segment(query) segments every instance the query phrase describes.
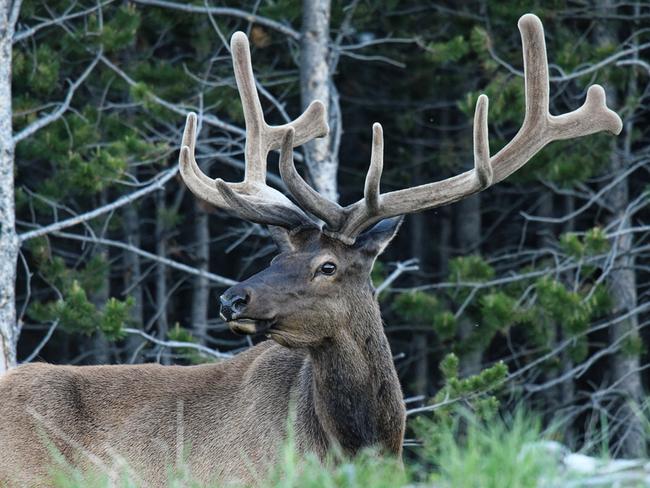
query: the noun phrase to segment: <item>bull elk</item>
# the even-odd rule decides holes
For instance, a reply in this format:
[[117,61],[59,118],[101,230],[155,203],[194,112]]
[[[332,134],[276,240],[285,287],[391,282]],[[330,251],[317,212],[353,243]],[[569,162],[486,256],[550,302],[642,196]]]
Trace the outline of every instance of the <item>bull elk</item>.
[[[379,191],[383,164],[383,127],[374,123],[371,156],[362,199],[344,208],[318,194],[302,179],[293,164],[293,148],[328,133],[323,104],[315,100],[298,119],[281,126],[266,125],[252,69],[248,41],[243,32],[234,33],[231,42],[234,69],[246,123],[245,172],[244,182],[230,183],[204,175],[195,160],[197,116],[188,115],[180,151],[180,175],[195,197],[247,221],[267,225],[280,251],[268,268],[226,291],[220,298],[222,318],[239,334],[266,334],[270,339],[230,359],[214,364],[186,367],[150,365],[73,367],[30,364],[15,369],[0,381],[0,486],[45,486],[51,457],[46,438],[69,463],[82,468],[109,469],[123,461],[149,485],[162,487],[180,449],[185,449],[190,468],[196,479],[251,482],[274,463],[290,426],[299,453],[314,452],[322,458],[333,447],[351,456],[367,446],[399,458],[405,425],[405,413],[400,386],[369,275],[375,261],[397,232],[403,215],[451,203],[478,192],[508,177],[551,141],[574,138],[602,131],[619,134],[623,123],[606,105],[603,87],[590,86],[583,106],[559,117],[549,114],[549,77],[542,23],[531,13],[518,20],[523,46],[525,81],[525,118],[519,131],[505,147],[490,157],[487,125],[488,99],[484,94],[477,99],[473,129],[474,169],[445,180],[387,193]],[[280,174],[294,201],[266,184],[267,153],[280,149]]]

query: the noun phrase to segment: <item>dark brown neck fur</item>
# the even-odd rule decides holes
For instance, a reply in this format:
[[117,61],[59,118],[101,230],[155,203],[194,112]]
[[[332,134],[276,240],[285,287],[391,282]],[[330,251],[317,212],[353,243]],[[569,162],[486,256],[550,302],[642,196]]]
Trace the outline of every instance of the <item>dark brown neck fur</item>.
[[[340,327],[338,335],[326,339],[322,344],[309,350],[307,366],[303,372],[304,378],[310,380],[308,397],[312,405],[310,409],[322,431],[323,440],[329,447],[338,446],[347,454],[355,454],[362,448],[375,446],[385,453],[400,455],[404,425],[404,410],[400,387],[388,342],[384,332],[378,305],[373,296],[362,298],[347,319],[348,323]],[[308,387],[305,381],[301,387]]]

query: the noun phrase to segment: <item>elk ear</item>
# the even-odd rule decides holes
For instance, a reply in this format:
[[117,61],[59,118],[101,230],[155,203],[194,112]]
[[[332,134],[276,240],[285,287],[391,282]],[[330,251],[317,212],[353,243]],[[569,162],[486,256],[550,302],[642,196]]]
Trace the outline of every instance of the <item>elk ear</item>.
[[372,255],[377,256],[381,254],[396,235],[403,221],[404,216],[400,216],[392,218],[385,219],[377,223],[371,228],[360,235],[357,239],[354,245],[355,248]]
[[280,253],[293,251],[295,250],[295,246],[291,238],[290,232],[284,228],[278,226],[268,225],[267,228],[271,237],[276,245],[277,248]]

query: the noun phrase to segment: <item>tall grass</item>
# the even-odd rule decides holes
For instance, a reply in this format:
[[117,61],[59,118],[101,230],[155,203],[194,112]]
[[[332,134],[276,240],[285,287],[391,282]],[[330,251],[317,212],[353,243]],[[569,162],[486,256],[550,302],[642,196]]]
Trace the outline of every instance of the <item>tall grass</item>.
[[[323,463],[312,456],[301,458],[297,456],[290,439],[283,450],[278,464],[267,479],[259,481],[259,487],[270,488],[392,488],[422,485],[446,488],[526,488],[558,486],[555,462],[550,453],[539,447],[540,433],[539,422],[520,411],[510,418],[481,422],[469,415],[458,415],[453,422],[444,423],[427,421],[417,422],[416,433],[423,445],[405,453],[405,467],[396,460],[383,457],[369,451],[352,460],[342,460],[334,454],[332,460]],[[57,471],[54,487],[61,488],[139,488],[137,482],[126,473],[115,483],[105,477],[64,468]],[[169,487],[199,487],[184,467],[170,470]]]
[[418,457],[421,464],[415,475],[424,475],[426,481],[432,482],[437,487],[462,488],[526,488],[555,486],[557,479],[557,461],[548,450],[543,447],[540,434],[541,424],[536,417],[527,415],[524,410],[519,410],[510,417],[481,422],[469,414],[456,415],[451,422],[443,426],[425,422],[418,430],[423,443],[422,450]]

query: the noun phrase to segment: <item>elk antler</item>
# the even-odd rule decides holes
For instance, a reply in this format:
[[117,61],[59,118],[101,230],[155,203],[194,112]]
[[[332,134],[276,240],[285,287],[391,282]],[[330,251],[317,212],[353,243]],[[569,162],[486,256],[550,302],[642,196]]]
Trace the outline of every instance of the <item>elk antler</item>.
[[281,148],[281,157],[285,158],[296,147],[314,138],[326,135],[328,131],[324,106],[320,101],[313,101],[302,115],[290,123],[280,126],[270,126],[265,121],[253,73],[248,39],[244,33],[236,32],[231,39],[231,47],[235,76],[243,108],[246,130],[245,157],[245,181],[238,183],[228,183],[218,178],[213,180],[202,172],[195,159],[197,117],[193,112],[188,115],[183,136],[179,160],[181,176],[188,187],[197,197],[216,207],[226,210],[238,217],[254,222],[291,228],[306,225],[316,225],[304,212],[281,193],[266,184],[267,159],[269,151]]
[[538,152],[551,141],[580,137],[602,131],[618,134],[622,128],[622,122],[618,115],[606,107],[605,92],[601,86],[595,84],[589,88],[585,103],[577,110],[557,117],[549,113],[549,78],[543,27],[539,18],[531,13],[520,17],[518,26],[521,33],[524,62],[525,90],[525,116],[521,128],[511,141],[494,156],[490,157],[487,120],[488,98],[484,95],[479,96],[475,109],[473,136],[475,169],[444,180],[383,194],[379,191],[383,162],[383,138],[381,126],[374,123],[371,161],[365,184],[364,198],[344,208],[318,194],[298,175],[289,156],[280,164],[281,175],[292,194],[301,206],[326,222],[325,232],[350,245],[362,231],[382,219],[430,209],[460,200],[506,178],[524,165]]

